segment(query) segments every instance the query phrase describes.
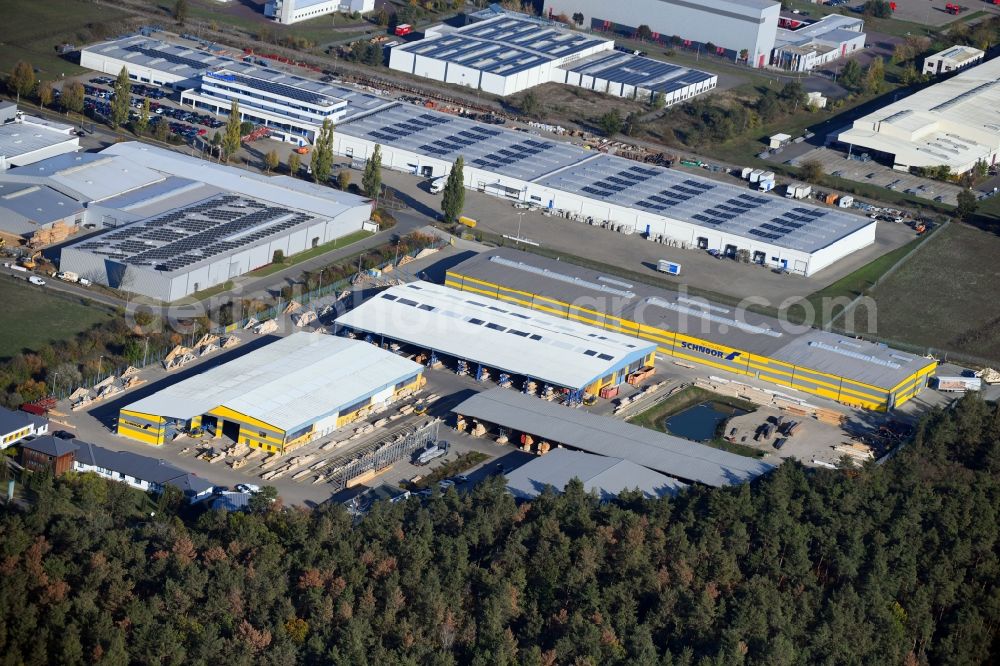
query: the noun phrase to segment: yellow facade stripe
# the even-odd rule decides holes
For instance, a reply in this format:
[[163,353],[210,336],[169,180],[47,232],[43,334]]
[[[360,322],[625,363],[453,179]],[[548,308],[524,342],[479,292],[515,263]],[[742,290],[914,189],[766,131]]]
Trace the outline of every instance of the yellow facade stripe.
[[163,424],[167,419],[163,416],[122,409],[120,412],[121,415],[130,415],[156,423]]
[[250,425],[269,430],[280,434],[280,439],[284,439],[285,431],[277,427],[262,420],[258,419],[223,406],[219,406],[209,411],[208,414],[216,417],[239,422]]
[[134,428],[119,422],[117,432],[121,436],[151,444],[158,445],[163,444],[162,431],[148,431]]

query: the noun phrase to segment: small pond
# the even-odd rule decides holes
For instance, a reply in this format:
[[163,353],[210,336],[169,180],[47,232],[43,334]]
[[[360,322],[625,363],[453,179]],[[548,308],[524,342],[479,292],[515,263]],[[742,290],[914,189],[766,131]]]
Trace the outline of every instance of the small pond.
[[674,435],[696,441],[705,441],[713,439],[716,435],[719,424],[732,418],[749,412],[717,401],[706,401],[667,417],[664,423],[666,431]]

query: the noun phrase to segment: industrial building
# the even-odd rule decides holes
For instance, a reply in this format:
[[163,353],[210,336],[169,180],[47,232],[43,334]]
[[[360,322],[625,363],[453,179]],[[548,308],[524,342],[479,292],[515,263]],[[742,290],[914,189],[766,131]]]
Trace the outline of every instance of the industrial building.
[[873,157],[903,171],[916,167],[949,167],[953,174],[966,173],[980,160],[988,165],[995,163],[1000,147],[1000,123],[995,122],[996,110],[1000,104],[1000,59],[994,59],[965,70],[954,76],[898,100],[853,122],[852,126],[837,135],[837,140],[853,152],[866,151]]
[[638,490],[648,497],[653,498],[675,495],[688,486],[679,481],[621,458],[596,455],[562,448],[558,448],[527,463],[507,474],[507,489],[517,500],[532,500],[549,487],[561,492],[574,477],[581,481],[586,492],[595,493],[603,501],[610,501],[623,491]]
[[398,103],[338,125],[334,151],[361,161],[371,155],[375,145],[381,144],[382,166],[427,177],[445,176],[458,156],[464,157],[465,187],[500,197],[600,221],[609,220],[630,232],[666,239],[678,247],[714,249],[730,257],[745,253],[747,260],[809,276],[875,241],[875,221],[845,211],[790,201],[673,169],[644,164],[533,135]]
[[278,23],[285,24],[291,24],[316,18],[338,12],[351,13],[366,13],[374,10],[376,0],[269,0],[264,7],[264,15]]
[[611,52],[614,46],[612,41],[588,36],[514,15],[504,15],[458,28],[442,25],[426,30],[424,39],[391,48],[389,60],[389,68],[431,79],[478,89],[501,96],[510,95],[562,77],[560,66],[600,52]]
[[652,41],[667,45],[675,36],[682,45],[689,47],[712,45],[720,55],[743,59],[752,67],[764,67],[768,64],[775,41],[781,3],[770,0],[702,0],[695,2],[688,0],[632,0],[614,3],[603,0],[544,0],[544,11],[547,16],[565,15],[569,20],[577,14],[583,15],[583,25],[593,30],[609,32],[632,37],[640,26],[646,26],[652,31]]
[[[774,469],[774,465],[638,426],[610,417],[593,414],[584,410],[556,404],[497,387],[472,396],[455,407],[452,411],[459,416],[501,428],[508,433],[530,435],[535,442],[545,442],[612,459],[620,459],[686,483],[695,483],[715,487],[737,484],[749,481]],[[676,493],[683,485],[658,486],[655,478],[637,474],[634,483],[651,483],[669,493]],[[629,479],[619,478],[613,470],[606,482],[619,487],[628,487]],[[522,484],[520,476],[514,476],[519,488]],[[554,454],[557,450],[544,455],[542,459]]]
[[403,357],[359,341],[319,333],[299,332],[271,343],[167,387],[122,409],[118,421],[117,434],[149,444],[163,445],[181,434],[203,429],[205,437],[224,438],[272,453],[283,453],[333,431],[394,401],[403,391],[412,392],[421,386],[423,367]]
[[141,35],[134,35],[103,42],[82,48],[80,59],[81,67],[116,76],[124,66],[133,80],[159,86],[167,86],[177,90],[183,90],[196,85],[198,78],[204,73],[222,68],[235,61],[202,50],[171,43]]
[[13,118],[0,124],[0,172],[10,168],[30,164],[54,156],[80,150],[79,139],[72,126],[47,120],[17,112]]
[[859,18],[830,14],[813,23],[803,24],[793,29],[779,27],[776,34],[775,46],[771,58],[771,65],[787,70],[799,72],[806,72],[857,52],[865,48],[866,38],[863,20]]
[[985,51],[970,46],[962,45],[956,45],[925,58],[922,71],[923,75],[934,76],[958,71],[977,64],[985,58]]
[[[99,283],[168,303],[227,281],[271,262],[276,250],[287,256],[319,246],[360,229],[371,213],[370,200],[285,176],[268,177],[137,142],[114,144],[98,154],[66,155],[10,171],[24,181],[72,194],[76,201],[85,202],[84,223],[103,228],[102,232],[61,249],[59,267]],[[0,189],[6,180],[0,176]]]
[[485,370],[502,383],[513,383],[523,379],[521,386],[526,390],[530,382],[568,392],[571,400],[580,400],[584,394],[598,395],[602,388],[621,385],[631,372],[654,365],[655,345],[622,334],[603,331],[556,316],[488,298],[472,297],[456,289],[425,282],[417,282],[390,288],[336,319],[338,331],[346,329],[378,343],[400,343],[457,359],[457,367],[481,379]]
[[389,103],[388,100],[334,83],[327,83],[248,63],[234,61],[224,67],[203,72],[198,76],[197,85],[181,92],[181,103],[222,116],[228,116],[233,99],[238,100],[241,119],[262,127],[267,127],[272,138],[301,145],[313,143],[324,121],[328,119],[335,124],[349,116],[371,111]]
[[665,107],[688,100],[716,88],[718,81],[717,75],[676,65],[646,57],[616,51],[609,54],[602,53],[568,64],[554,73],[565,78],[555,78],[556,82],[585,88],[610,95],[644,101],[652,101],[653,97],[659,95]]
[[30,240],[37,232],[62,224],[70,228],[76,228],[83,222],[85,215],[84,204],[47,185],[19,182],[9,182],[0,175],[0,232]]
[[803,393],[819,396],[853,406],[876,410],[891,410],[919,394],[937,365],[933,360],[869,342],[819,330],[788,326],[776,319],[641,284],[635,284],[574,265],[508,249],[497,249],[477,255],[448,270],[445,285],[473,294],[548,313],[601,329],[657,343],[657,352],[669,358],[752,377]]

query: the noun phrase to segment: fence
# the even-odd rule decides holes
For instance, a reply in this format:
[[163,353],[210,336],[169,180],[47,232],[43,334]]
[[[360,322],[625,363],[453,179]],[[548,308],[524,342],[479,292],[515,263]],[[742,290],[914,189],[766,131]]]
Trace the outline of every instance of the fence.
[[410,456],[417,450],[438,439],[440,423],[440,418],[418,426],[411,426],[398,430],[383,438],[376,440],[332,461],[328,466],[333,470],[328,481],[335,492],[345,489],[350,481],[364,474],[384,469]]

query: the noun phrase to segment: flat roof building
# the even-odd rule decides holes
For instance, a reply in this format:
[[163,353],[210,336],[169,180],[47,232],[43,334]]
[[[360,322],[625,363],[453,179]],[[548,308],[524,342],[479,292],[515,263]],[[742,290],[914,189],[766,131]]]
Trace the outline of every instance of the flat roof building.
[[546,24],[510,13],[455,29],[442,25],[426,30],[424,39],[391,48],[389,59],[389,68],[423,77],[482,90],[501,96],[510,95],[558,78],[553,70],[565,64],[596,53],[611,51],[615,45],[611,41],[565,30],[555,24]]
[[5,169],[30,164],[54,156],[80,150],[79,139],[74,133],[71,126],[17,113],[14,120],[0,124],[0,173]]
[[154,85],[171,87],[177,90],[192,87],[201,74],[221,68],[234,61],[201,50],[141,35],[135,35],[110,40],[82,48],[80,62],[82,67],[115,76],[120,73],[122,67],[126,67],[133,80]]
[[1000,59],[994,59],[965,70],[950,78],[911,94],[854,121],[851,127],[839,133],[837,140],[858,152],[863,150],[883,159],[897,170],[906,171],[913,167],[949,167],[954,175],[973,169],[978,160],[993,165],[1000,152],[1000,123],[996,123],[996,110],[1000,104]]
[[831,14],[815,22],[801,26],[795,29],[777,28],[775,47],[772,53],[771,64],[782,69],[801,72],[809,71],[864,49],[866,41],[863,19]]
[[922,74],[932,76],[954,72],[974,65],[982,61],[985,56],[985,51],[966,45],[956,45],[929,56],[924,59]]
[[749,261],[809,276],[875,241],[875,221],[841,210],[795,202],[681,171],[640,163],[524,132],[489,125],[404,104],[395,104],[338,125],[334,139],[335,151],[361,161],[371,155],[376,144],[381,145],[382,166],[431,178],[446,175],[457,157],[463,156],[466,188],[585,219],[608,220],[631,232],[662,239],[677,247],[713,249],[733,258],[743,251]]
[[[372,212],[369,200],[286,176],[267,177],[145,144],[129,142],[114,145],[98,154],[61,157],[12,171],[21,177],[73,194],[86,204],[85,220],[105,230],[61,249],[59,269],[74,272],[90,280],[168,303],[225,282],[270,262],[278,249],[286,256],[316,247],[360,229]],[[0,192],[5,185],[0,176]]]
[[171,441],[177,434],[199,428],[206,430],[206,436],[222,437],[273,453],[283,453],[330,432],[392,402],[404,391],[412,392],[421,386],[423,367],[403,357],[359,341],[319,333],[299,332],[278,340],[167,387],[122,409],[118,421],[117,434],[158,446]]
[[937,364],[933,360],[880,345],[816,329],[787,325],[776,319],[641,284],[635,284],[585,268],[510,249],[497,249],[477,255],[448,270],[445,285],[473,294],[557,314],[577,322],[655,342],[661,355],[755,378],[850,405],[879,410],[896,408],[922,391]]
[[564,15],[569,18],[582,13],[582,25],[592,30],[603,31],[633,37],[640,26],[647,26],[652,32],[652,41],[665,45],[671,43],[671,38],[676,37],[684,47],[712,45],[722,54],[736,58],[744,58],[751,67],[763,67],[767,65],[774,45],[780,11],[780,3],[770,0],[701,0],[695,3],[688,0],[632,0],[615,3],[604,0],[544,0],[544,13],[548,16]]
[[264,7],[264,15],[278,23],[285,24],[291,24],[309,20],[337,12],[352,13],[366,13],[374,10],[376,0],[269,0]]
[[314,142],[321,126],[326,118],[336,124],[348,117],[373,110],[390,103],[389,100],[334,83],[328,83],[253,64],[233,61],[224,67],[200,73],[195,87],[181,92],[181,103],[224,116],[228,116],[233,98],[239,102],[241,119],[268,128],[273,138],[302,145]]
[[602,502],[610,500],[627,490],[637,490],[650,498],[673,496],[688,486],[663,474],[653,471],[622,458],[601,456],[562,448],[557,448],[542,456],[531,461],[507,474],[507,489],[516,499],[527,500],[534,499],[548,486],[561,493],[572,479],[579,479],[588,493],[596,493]]
[[[506,389],[496,388],[471,396],[453,409],[455,414],[532,436],[536,439],[609,458],[619,458],[686,483],[697,483],[715,487],[736,484],[751,480],[774,469],[775,465],[627,423],[611,417],[597,415],[583,410],[556,404]],[[614,485],[625,482],[619,479]]]
[[494,299],[471,296],[456,289],[425,282],[417,282],[390,288],[336,319],[337,327],[372,336],[372,342],[395,341],[448,356],[514,377],[520,377],[573,393],[584,392],[596,395],[602,387],[621,384],[629,373],[654,363],[655,345],[620,334],[601,331],[590,326]]
[[600,53],[565,65],[555,72],[555,81],[616,96],[650,102],[655,96],[659,96],[665,107],[685,101],[715,88],[718,82],[717,75],[634,54],[616,51],[611,53]]

